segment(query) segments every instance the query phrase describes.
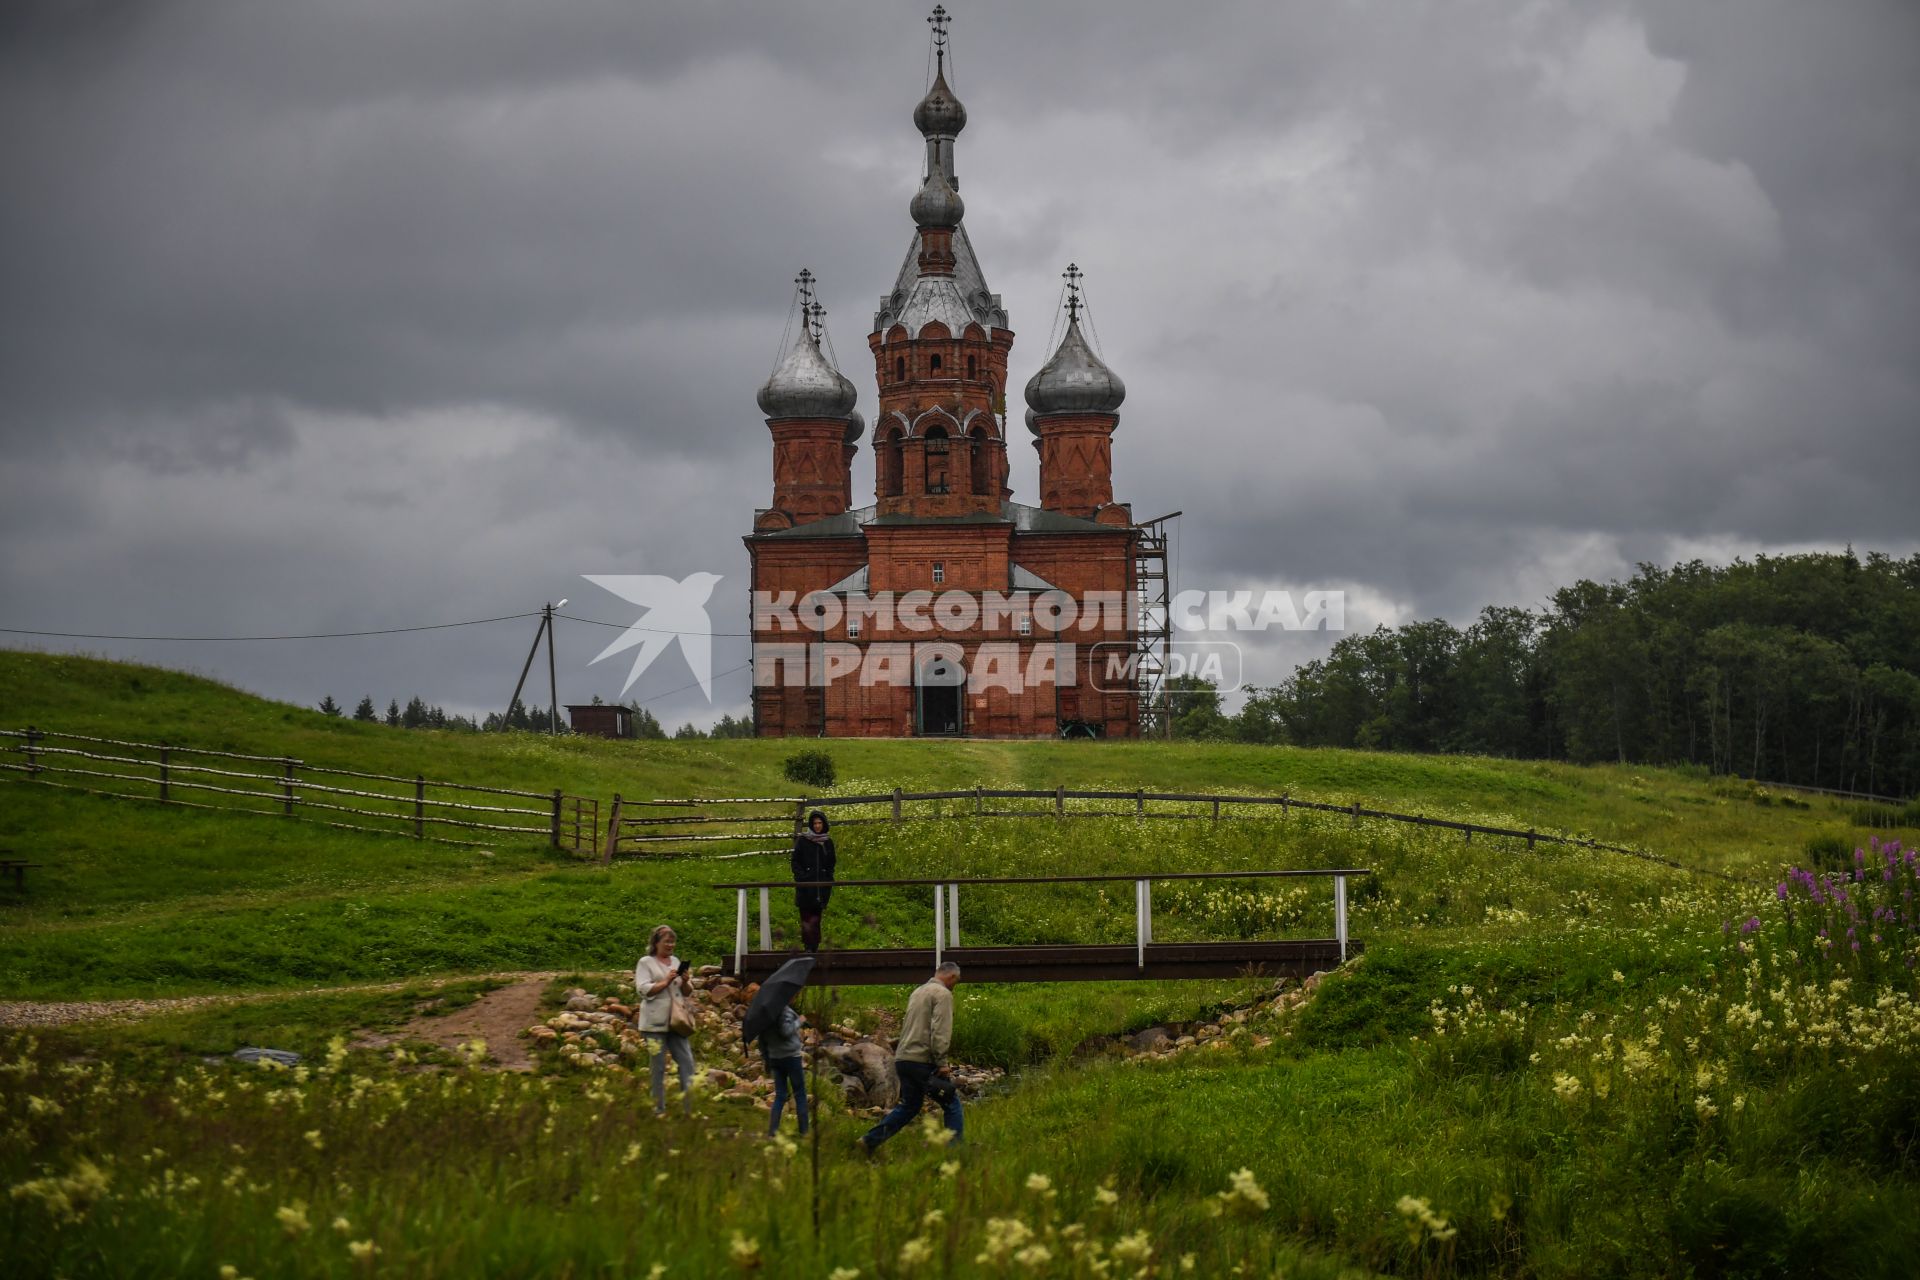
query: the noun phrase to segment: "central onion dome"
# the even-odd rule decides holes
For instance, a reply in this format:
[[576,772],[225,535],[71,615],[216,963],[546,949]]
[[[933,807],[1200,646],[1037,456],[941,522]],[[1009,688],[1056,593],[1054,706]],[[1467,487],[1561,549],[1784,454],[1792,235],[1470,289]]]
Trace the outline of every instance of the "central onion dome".
[[808,327],[802,323],[800,338],[757,394],[757,404],[769,418],[845,419],[852,413],[857,397],[856,387],[827,361]]
[[1025,386],[1025,398],[1035,416],[1063,413],[1116,413],[1126,395],[1123,381],[1093,353],[1082,335],[1076,318],[1070,319],[1066,334],[1057,350]]
[[910,203],[910,214],[917,226],[924,228],[952,228],[958,226],[964,214],[964,202],[938,167],[930,169],[925,181]]
[[944,78],[944,58],[934,84],[912,113],[914,122],[922,136],[955,136],[964,129],[967,119],[967,111],[948,86]]

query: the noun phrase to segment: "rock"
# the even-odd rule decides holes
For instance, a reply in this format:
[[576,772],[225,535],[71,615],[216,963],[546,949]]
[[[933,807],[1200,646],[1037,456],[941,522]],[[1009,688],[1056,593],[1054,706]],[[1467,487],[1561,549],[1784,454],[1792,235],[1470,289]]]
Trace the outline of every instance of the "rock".
[[1217,1025],[1208,1024],[1198,1028],[1195,1038],[1200,1041],[1209,1041],[1221,1035],[1220,1029]]
[[889,1054],[872,1040],[850,1046],[852,1061],[857,1064],[867,1099],[870,1103],[884,1107],[889,1106],[897,1099],[898,1091]]
[[582,992],[577,995],[570,995],[564,1007],[567,1011],[576,1012],[585,1012],[598,1010],[601,1004],[600,999],[596,996]]
[[723,1090],[731,1088],[738,1083],[738,1079],[733,1073],[715,1068],[706,1071],[705,1075],[708,1086],[716,1090]]
[[558,1037],[558,1033],[550,1027],[543,1025],[537,1025],[528,1029],[527,1034],[538,1043],[543,1045],[555,1041]]
[[233,1058],[238,1061],[248,1063],[270,1062],[279,1066],[291,1068],[300,1065],[301,1055],[291,1051],[256,1047],[244,1047],[234,1052]]
[[1161,1049],[1170,1042],[1172,1038],[1164,1027],[1153,1026],[1136,1033],[1127,1039],[1128,1048],[1134,1053],[1145,1053]]
[[610,1002],[602,1006],[605,1011],[622,1020],[631,1020],[635,1015],[635,1010],[627,1005],[616,1002]]
[[695,977],[709,977],[722,973],[722,968],[718,965],[704,965],[696,968],[692,971]]
[[1174,1041],[1175,1047],[1185,1047],[1193,1045],[1196,1041],[1192,1035],[1182,1035]]

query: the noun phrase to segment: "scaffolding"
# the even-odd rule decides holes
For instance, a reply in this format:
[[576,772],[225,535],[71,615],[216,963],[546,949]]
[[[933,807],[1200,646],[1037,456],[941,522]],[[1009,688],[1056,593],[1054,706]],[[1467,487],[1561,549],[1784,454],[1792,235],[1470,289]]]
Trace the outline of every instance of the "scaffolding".
[[1141,736],[1171,736],[1171,721],[1165,690],[1171,640],[1171,578],[1168,522],[1183,513],[1177,511],[1136,523],[1133,557],[1136,691]]

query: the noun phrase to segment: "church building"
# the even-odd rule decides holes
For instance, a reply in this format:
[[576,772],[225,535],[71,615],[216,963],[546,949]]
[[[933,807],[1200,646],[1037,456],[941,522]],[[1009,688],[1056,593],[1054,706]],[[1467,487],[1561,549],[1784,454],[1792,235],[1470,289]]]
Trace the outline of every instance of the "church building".
[[[916,229],[895,283],[880,302],[868,340],[879,387],[871,435],[876,481],[872,502],[855,508],[851,466],[866,433],[853,384],[834,367],[810,273],[800,276],[798,332],[757,397],[773,441],[773,493],[746,539],[755,599],[782,605],[754,610],[754,721],[761,736],[1138,736],[1141,707],[1131,668],[1112,665],[1137,649],[1137,529],[1129,505],[1113,500],[1111,443],[1126,388],[1086,340],[1078,267],[1068,268],[1064,337],[1025,389],[1025,428],[1039,457],[1039,504],[1016,503],[1009,484],[1006,382],[1014,335],[1000,296],[991,292],[966,230],[954,147],[968,116],[946,78],[946,14],[936,7],[933,19],[937,71],[912,118],[925,142],[923,182],[907,208]],[[812,623],[797,629],[791,600]]]

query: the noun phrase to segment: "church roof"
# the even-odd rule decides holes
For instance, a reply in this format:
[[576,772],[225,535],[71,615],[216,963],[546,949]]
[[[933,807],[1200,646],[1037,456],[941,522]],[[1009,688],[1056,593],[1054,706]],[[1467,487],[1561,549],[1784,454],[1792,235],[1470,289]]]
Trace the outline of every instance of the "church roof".
[[818,538],[849,538],[862,536],[865,528],[968,526],[973,525],[1009,525],[1017,533],[1111,533],[1127,531],[1127,526],[1110,525],[1015,502],[1002,501],[1000,514],[974,513],[951,516],[877,515],[877,504],[855,509],[787,529],[759,532],[751,535],[754,540],[784,540]]
[[891,294],[882,297],[874,322],[874,332],[884,332],[898,322],[914,336],[930,321],[938,320],[957,336],[968,323],[977,323],[987,330],[1010,327],[1000,296],[990,291],[963,223],[953,231],[954,268],[951,276],[920,276],[918,262],[920,240],[917,232],[911,241]]

